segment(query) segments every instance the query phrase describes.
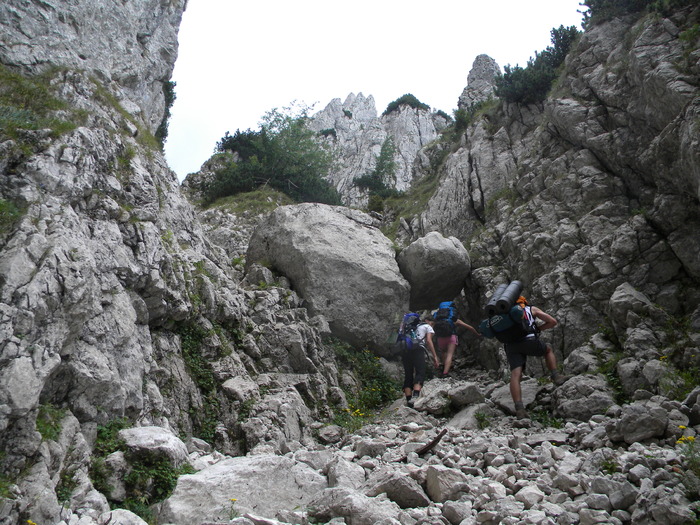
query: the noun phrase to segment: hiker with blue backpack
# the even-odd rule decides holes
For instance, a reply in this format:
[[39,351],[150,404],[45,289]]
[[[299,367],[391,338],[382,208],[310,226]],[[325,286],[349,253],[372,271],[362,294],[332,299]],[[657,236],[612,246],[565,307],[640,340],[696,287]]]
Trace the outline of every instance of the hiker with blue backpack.
[[554,384],[559,386],[569,379],[558,371],[556,358],[551,345],[541,340],[539,336],[540,332],[553,328],[558,324],[556,319],[539,308],[529,305],[526,298],[521,295],[523,284],[519,281],[512,281],[509,285],[501,284],[487,304],[486,310],[489,317],[480,323],[479,330],[486,338],[495,338],[504,343],[505,351],[511,372],[510,379],[510,391],[514,404],[515,414],[518,419],[526,419],[528,415],[523,403],[520,383],[525,369],[528,356],[544,357],[545,363]]
[[441,303],[436,311],[433,315],[435,320],[434,329],[437,339],[437,345],[440,353],[444,353],[443,369],[438,377],[443,378],[449,378],[454,355],[458,342],[457,327],[464,328],[476,335],[480,337],[481,335],[479,331],[465,322],[457,318],[457,312],[453,301],[446,301]]
[[397,344],[400,350],[405,373],[404,378],[403,389],[407,405],[412,408],[414,404],[415,399],[419,397],[426,376],[426,351],[428,351],[436,368],[440,365],[433,343],[432,336],[434,332],[432,326],[433,322],[432,315],[421,320],[419,315],[415,313],[409,313],[404,315],[399,331],[399,335],[397,339]]

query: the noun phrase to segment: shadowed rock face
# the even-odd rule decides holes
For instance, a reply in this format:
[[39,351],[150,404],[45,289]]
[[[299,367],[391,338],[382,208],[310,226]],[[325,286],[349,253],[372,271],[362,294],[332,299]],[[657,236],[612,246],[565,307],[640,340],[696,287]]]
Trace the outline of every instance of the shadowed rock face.
[[70,2],[55,0],[32,2],[17,0],[5,0],[0,7],[0,62],[11,65],[32,74],[58,67],[81,70],[105,83],[113,82],[119,86],[117,97],[125,110],[141,118],[151,131],[155,131],[163,117],[164,104],[163,83],[170,79],[177,54],[177,35],[186,0],[137,0],[128,2],[128,6],[108,0],[96,0],[89,2]]
[[411,310],[435,309],[440,302],[452,300],[459,295],[465,285],[465,281],[470,271],[470,265],[469,254],[457,238],[445,238],[437,232],[431,232],[427,235],[417,240],[400,252],[397,260],[402,273],[411,285],[411,297],[410,306]]
[[245,263],[263,262],[289,278],[295,290],[304,298],[311,313],[326,316],[333,334],[358,346],[368,344],[379,347],[386,343],[402,314],[408,308],[409,286],[399,271],[392,243],[374,226],[372,217],[356,210],[317,204],[301,204],[280,207],[257,227],[250,241]]

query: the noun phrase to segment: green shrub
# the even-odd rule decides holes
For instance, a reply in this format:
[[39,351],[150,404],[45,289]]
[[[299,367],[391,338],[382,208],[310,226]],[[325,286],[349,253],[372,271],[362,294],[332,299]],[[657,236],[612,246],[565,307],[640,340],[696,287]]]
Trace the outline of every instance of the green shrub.
[[401,105],[406,105],[415,109],[430,110],[430,106],[419,101],[414,95],[410,94],[405,94],[389,104],[383,113],[382,116],[390,114],[391,112],[398,111]]
[[333,128],[328,128],[330,129],[326,129],[319,131],[319,135],[323,136],[324,137],[332,136],[333,138],[337,138],[337,133],[335,129]]
[[50,404],[45,405],[40,405],[36,421],[36,428],[44,440],[51,440],[55,441],[59,437],[61,429],[61,421],[65,414],[65,410],[56,407]]
[[436,113],[437,115],[442,117],[449,122],[452,122],[453,120],[454,119],[447,114],[447,113],[442,110],[437,110]]
[[587,8],[583,13],[584,17],[583,24],[584,28],[610,20],[613,18],[633,14],[641,14],[649,11],[658,12],[666,16],[672,13],[677,9],[696,4],[698,0],[584,0],[580,5]]
[[334,419],[335,423],[350,430],[354,430],[371,420],[377,410],[395,399],[400,389],[400,385],[386,374],[379,361],[379,358],[367,349],[354,349],[349,345],[336,339],[331,339],[325,342],[333,347],[337,358],[340,365],[352,371],[361,384],[355,392],[347,393],[349,408],[338,412]]
[[358,177],[354,181],[354,185],[361,189],[367,190],[372,208],[376,211],[381,211],[383,200],[392,196],[396,196],[400,193],[389,186],[388,182],[393,180],[396,169],[396,164],[394,160],[395,148],[391,137],[387,137],[383,143],[374,169],[371,173]]
[[171,109],[176,97],[175,91],[176,83],[172,81],[164,81],[162,87],[165,103],[165,108],[163,118],[155,133],[155,137],[163,147],[167,138],[169,121],[171,114]]
[[329,150],[306,125],[306,109],[298,116],[273,110],[265,115],[259,131],[236,131],[233,136],[228,133],[217,143],[217,152],[229,151],[238,155],[238,160],[230,163],[224,168],[216,172],[214,181],[204,190],[209,203],[223,197],[251,191],[266,185],[285,193],[297,202],[320,202],[328,204],[341,204],[340,198],[337,192],[325,178],[331,168],[333,159]]
[[125,450],[125,443],[118,435],[119,431],[126,428],[130,425],[129,420],[125,418],[117,418],[103,425],[97,427],[97,433],[94,448],[94,452],[97,456],[104,457],[114,452],[121,450]]
[[517,65],[513,67],[505,65],[503,75],[497,75],[495,90],[497,96],[506,101],[524,104],[530,104],[540,102],[544,100],[558,74],[558,71],[571,47],[580,33],[574,25],[567,28],[562,25],[557,29],[551,29],[551,41],[553,45],[548,47],[540,53],[536,53],[535,57],[528,60],[527,67],[523,68]]
[[[44,75],[32,77],[26,77],[9,69],[0,63],[0,138],[4,136],[16,140],[22,141],[19,130],[27,130],[50,129],[52,137],[56,137],[75,128],[75,124],[55,117],[55,112],[67,109],[67,105],[53,94],[49,82],[50,77],[55,71],[49,72]],[[23,145],[27,147],[32,147],[28,144]]]
[[0,234],[8,233],[23,214],[23,212],[17,205],[12,202],[0,199]]

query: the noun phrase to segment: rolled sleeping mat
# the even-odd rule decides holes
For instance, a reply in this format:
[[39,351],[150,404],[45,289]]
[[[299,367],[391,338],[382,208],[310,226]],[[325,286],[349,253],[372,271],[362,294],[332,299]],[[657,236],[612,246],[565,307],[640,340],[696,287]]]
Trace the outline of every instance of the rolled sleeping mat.
[[494,315],[497,313],[496,306],[497,301],[501,296],[507,287],[507,284],[503,283],[497,287],[495,291],[487,303],[485,307],[485,312],[489,317]]
[[510,283],[496,302],[496,309],[497,313],[505,313],[509,312],[513,305],[514,305],[521,294],[523,286],[521,281],[515,280]]

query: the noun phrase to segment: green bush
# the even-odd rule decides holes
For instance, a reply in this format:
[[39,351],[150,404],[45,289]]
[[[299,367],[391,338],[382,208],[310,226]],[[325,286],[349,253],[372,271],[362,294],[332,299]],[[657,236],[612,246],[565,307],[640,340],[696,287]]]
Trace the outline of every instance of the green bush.
[[382,115],[383,116],[395,111],[398,111],[399,107],[403,105],[406,105],[415,109],[430,110],[430,106],[423,103],[418,100],[414,95],[410,94],[405,94],[393,102],[389,103]]
[[504,74],[497,77],[495,89],[496,95],[505,101],[526,104],[530,104],[540,102],[544,100],[559,72],[559,68],[564,62],[565,58],[571,47],[580,33],[574,25],[567,28],[562,25],[557,29],[552,29],[551,34],[552,45],[528,60],[527,67],[523,68],[517,65],[513,67],[507,64],[504,68]]
[[60,434],[61,428],[61,421],[65,414],[65,410],[54,406],[50,404],[45,405],[40,405],[36,421],[36,428],[44,440],[57,440]]
[[163,147],[167,138],[169,121],[171,114],[171,109],[176,97],[175,91],[176,83],[172,81],[167,81],[163,83],[162,89],[165,101],[165,108],[163,118],[155,133],[155,137]]
[[213,181],[205,190],[208,202],[224,197],[254,190],[266,184],[288,195],[297,202],[320,202],[328,204],[341,204],[340,198],[337,192],[325,178],[332,166],[332,157],[330,152],[318,139],[315,133],[306,126],[306,110],[298,117],[272,109],[264,118],[259,131],[248,130],[244,132],[238,130],[231,136],[228,132],[217,144],[217,152],[229,151],[238,155],[238,159],[217,172]]
[[354,185],[361,189],[367,190],[369,195],[370,205],[367,207],[373,211],[381,211],[383,200],[392,196],[396,196],[400,193],[388,184],[394,177],[396,169],[396,164],[394,160],[395,149],[392,138],[388,136],[383,143],[374,169],[371,173],[358,177],[354,181]]
[[22,210],[12,202],[0,199],[0,234],[8,233],[23,214]]
[[583,28],[610,20],[616,17],[652,11],[668,15],[680,8],[696,4],[698,0],[584,0],[580,5],[589,9],[583,12],[584,17],[583,24]]
[[56,137],[75,128],[75,124],[54,117],[55,111],[67,109],[67,105],[53,94],[49,83],[51,72],[41,76],[27,77],[14,72],[0,63],[0,138],[4,136],[16,140],[20,138],[19,130],[27,130],[50,129],[52,137]]
[[395,400],[400,390],[400,384],[389,377],[382,367],[378,357],[367,349],[356,349],[338,339],[332,338],[324,342],[333,347],[340,366],[353,372],[360,383],[358,390],[347,393],[349,408],[337,412],[334,419],[334,423],[350,430],[355,430],[371,420],[378,409]]

